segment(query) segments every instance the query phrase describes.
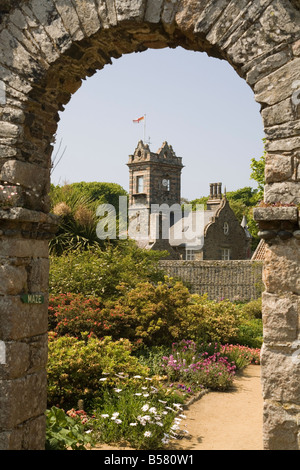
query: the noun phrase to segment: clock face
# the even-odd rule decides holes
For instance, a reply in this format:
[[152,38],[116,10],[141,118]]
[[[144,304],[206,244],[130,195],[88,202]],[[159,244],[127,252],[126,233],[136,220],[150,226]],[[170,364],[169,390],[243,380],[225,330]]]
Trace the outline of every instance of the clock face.
[[168,186],[168,180],[167,179],[163,179],[162,182],[163,186]]
[[225,221],[223,228],[225,236],[226,235],[230,234],[229,233],[229,224],[226,222]]

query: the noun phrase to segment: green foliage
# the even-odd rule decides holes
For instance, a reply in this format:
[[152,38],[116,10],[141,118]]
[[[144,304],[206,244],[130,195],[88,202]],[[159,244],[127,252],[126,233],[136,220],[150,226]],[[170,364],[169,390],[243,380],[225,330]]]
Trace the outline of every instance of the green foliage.
[[[262,199],[264,189],[265,181],[265,163],[266,151],[264,151],[263,155],[257,160],[254,158],[251,159],[251,169],[252,171],[250,175],[250,178],[257,182],[260,196]],[[263,141],[265,145],[266,140],[265,137]]]
[[262,298],[260,297],[259,299],[255,299],[243,304],[241,307],[242,312],[244,316],[249,318],[250,319],[254,318],[261,319],[262,317]]
[[63,410],[54,406],[46,412],[46,441],[45,446],[46,450],[66,450],[70,449],[75,450],[86,450],[86,446],[92,443],[92,440],[85,430],[84,426],[77,420],[75,420],[65,414]]
[[50,197],[52,202],[52,208],[60,201],[73,197],[76,199],[82,197],[98,204],[111,204],[117,209],[119,205],[119,196],[127,196],[127,192],[119,185],[115,183],[97,182],[76,182],[78,183],[67,184],[60,186],[51,185]]
[[156,282],[163,279],[164,275],[157,265],[164,252],[140,250],[134,243],[128,240],[121,243],[117,246],[107,245],[105,250],[95,246],[84,251],[78,250],[65,253],[61,256],[50,256],[50,263],[49,288],[51,294],[70,293],[76,293],[88,296],[93,296],[105,299],[114,299],[120,295],[119,284],[126,284],[128,289],[134,287],[143,280],[148,280],[152,282]]
[[263,329],[262,320],[257,318],[251,319],[244,319],[240,322],[238,334],[235,341],[241,345],[245,345],[254,348],[261,348],[263,341]]
[[[112,183],[88,183],[83,182],[60,186],[56,186],[52,185],[50,191],[51,211],[56,215],[60,216],[60,222],[59,229],[54,239],[50,241],[49,247],[51,253],[59,255],[75,249],[86,249],[92,246],[97,245],[104,246],[105,242],[97,237],[96,228],[99,220],[96,215],[97,207],[101,204],[109,204],[113,205],[118,213],[119,203],[119,196],[127,196],[126,191],[119,185]],[[111,244],[117,244],[119,240],[112,240]]]
[[113,342],[110,337],[106,337],[102,340],[92,337],[82,340],[72,337],[65,336],[59,337],[49,334],[48,384],[48,406],[72,407],[76,406],[78,400],[83,400],[87,405],[104,392],[103,383],[98,381],[104,373],[111,374],[109,381],[110,387],[117,386],[119,382],[119,378],[114,375],[125,370],[129,374],[137,374],[144,375],[148,373],[148,369],[139,364],[137,358],[131,355],[132,345],[127,339],[123,339]]
[[161,449],[168,441],[167,436],[179,434],[179,427],[178,422],[182,421],[181,418],[176,418],[176,414],[182,409],[180,404],[184,401],[174,392],[171,393],[160,387],[149,378],[147,379],[137,378],[133,387],[124,387],[121,383],[120,388],[107,391],[100,405],[96,407],[94,424],[94,428],[100,442],[111,443],[126,443],[137,449]]

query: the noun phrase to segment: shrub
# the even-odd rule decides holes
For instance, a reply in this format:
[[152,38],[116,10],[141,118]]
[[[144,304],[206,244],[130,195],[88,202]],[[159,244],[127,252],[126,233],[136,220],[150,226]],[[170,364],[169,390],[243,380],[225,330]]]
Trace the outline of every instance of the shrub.
[[[92,337],[86,340],[79,340],[74,337],[57,337],[50,333],[49,338],[48,381],[48,405],[72,408],[77,404],[78,400],[82,399],[87,405],[102,394],[104,390],[104,385],[112,387],[117,386],[120,379],[116,374],[124,373],[131,374],[131,373],[144,375],[148,373],[148,369],[139,364],[138,360],[131,355],[132,345],[128,340],[124,339],[114,342],[112,342],[109,336],[100,341],[96,338]],[[105,383],[99,381],[104,372],[111,375]]]
[[208,352],[198,353],[196,344],[192,341],[182,341],[179,343],[174,343],[172,354],[168,357],[164,357],[164,369],[169,381],[182,382],[189,385],[190,388],[210,388],[214,390],[226,390],[231,386],[235,373],[236,366],[219,352],[209,355]]
[[101,301],[95,297],[85,298],[82,294],[68,294],[50,295],[49,298],[48,316],[49,330],[52,330],[60,336],[65,335],[81,337],[82,333],[91,335],[92,333],[100,338],[107,335],[106,329],[106,325],[101,315],[102,307]]
[[247,318],[253,319],[254,318],[261,319],[262,317],[262,297],[258,299],[252,300],[242,305],[241,310],[243,315]]
[[252,348],[241,345],[237,345],[227,344],[220,346],[220,350],[222,354],[226,356],[230,362],[235,362],[237,369],[241,369],[245,367],[250,364],[260,364],[260,348]]
[[103,299],[115,299],[120,296],[119,285],[122,284],[126,285],[128,289],[132,289],[139,283],[147,280],[153,282],[157,282],[164,279],[164,275],[158,266],[158,262],[161,257],[163,252],[146,251],[138,248],[135,244],[130,241],[125,241],[115,246],[107,245],[104,250],[98,246],[94,246],[84,250],[76,250],[65,253],[61,256],[50,256],[50,263],[49,288],[51,294],[70,293],[75,293],[87,296],[94,296]]
[[130,387],[121,385],[118,389],[105,394],[102,401],[96,409],[94,423],[94,429],[100,441],[108,443],[116,443],[125,442],[138,449],[157,449],[162,448],[169,442],[170,438],[176,438],[180,433],[180,423],[183,417],[176,416],[182,409],[181,405],[183,401],[177,393],[164,390],[153,385],[153,381],[148,377],[143,380],[141,377],[136,376],[136,382]]
[[261,319],[253,318],[255,319],[243,319],[239,325],[237,337],[235,342],[239,344],[254,348],[261,348],[263,341],[263,325]]

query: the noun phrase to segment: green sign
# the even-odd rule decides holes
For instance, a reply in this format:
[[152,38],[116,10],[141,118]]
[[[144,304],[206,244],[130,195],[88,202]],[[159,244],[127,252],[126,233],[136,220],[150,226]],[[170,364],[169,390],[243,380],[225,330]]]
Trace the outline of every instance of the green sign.
[[28,294],[20,296],[23,303],[32,304],[43,304],[44,302],[44,296],[40,294]]

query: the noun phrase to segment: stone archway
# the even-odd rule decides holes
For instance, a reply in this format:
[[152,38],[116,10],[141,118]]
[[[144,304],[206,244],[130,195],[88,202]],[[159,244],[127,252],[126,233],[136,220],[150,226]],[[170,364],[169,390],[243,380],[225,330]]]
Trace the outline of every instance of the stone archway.
[[174,47],[180,46],[195,51],[205,51],[210,55],[228,61],[253,90],[261,109],[267,143],[265,206],[256,210],[256,216],[267,245],[264,273],[265,291],[263,300],[264,342],[262,357],[262,378],[264,402],[264,449],[299,449],[299,443],[299,353],[300,237],[297,206],[300,202],[300,4],[297,0],[19,0],[5,0],[0,6],[0,314],[0,449],[44,449],[46,394],[48,247],[48,240],[55,229],[55,218],[48,213],[49,172],[53,137],[57,127],[58,113],[80,86],[81,80],[99,70],[114,57],[151,48]]

